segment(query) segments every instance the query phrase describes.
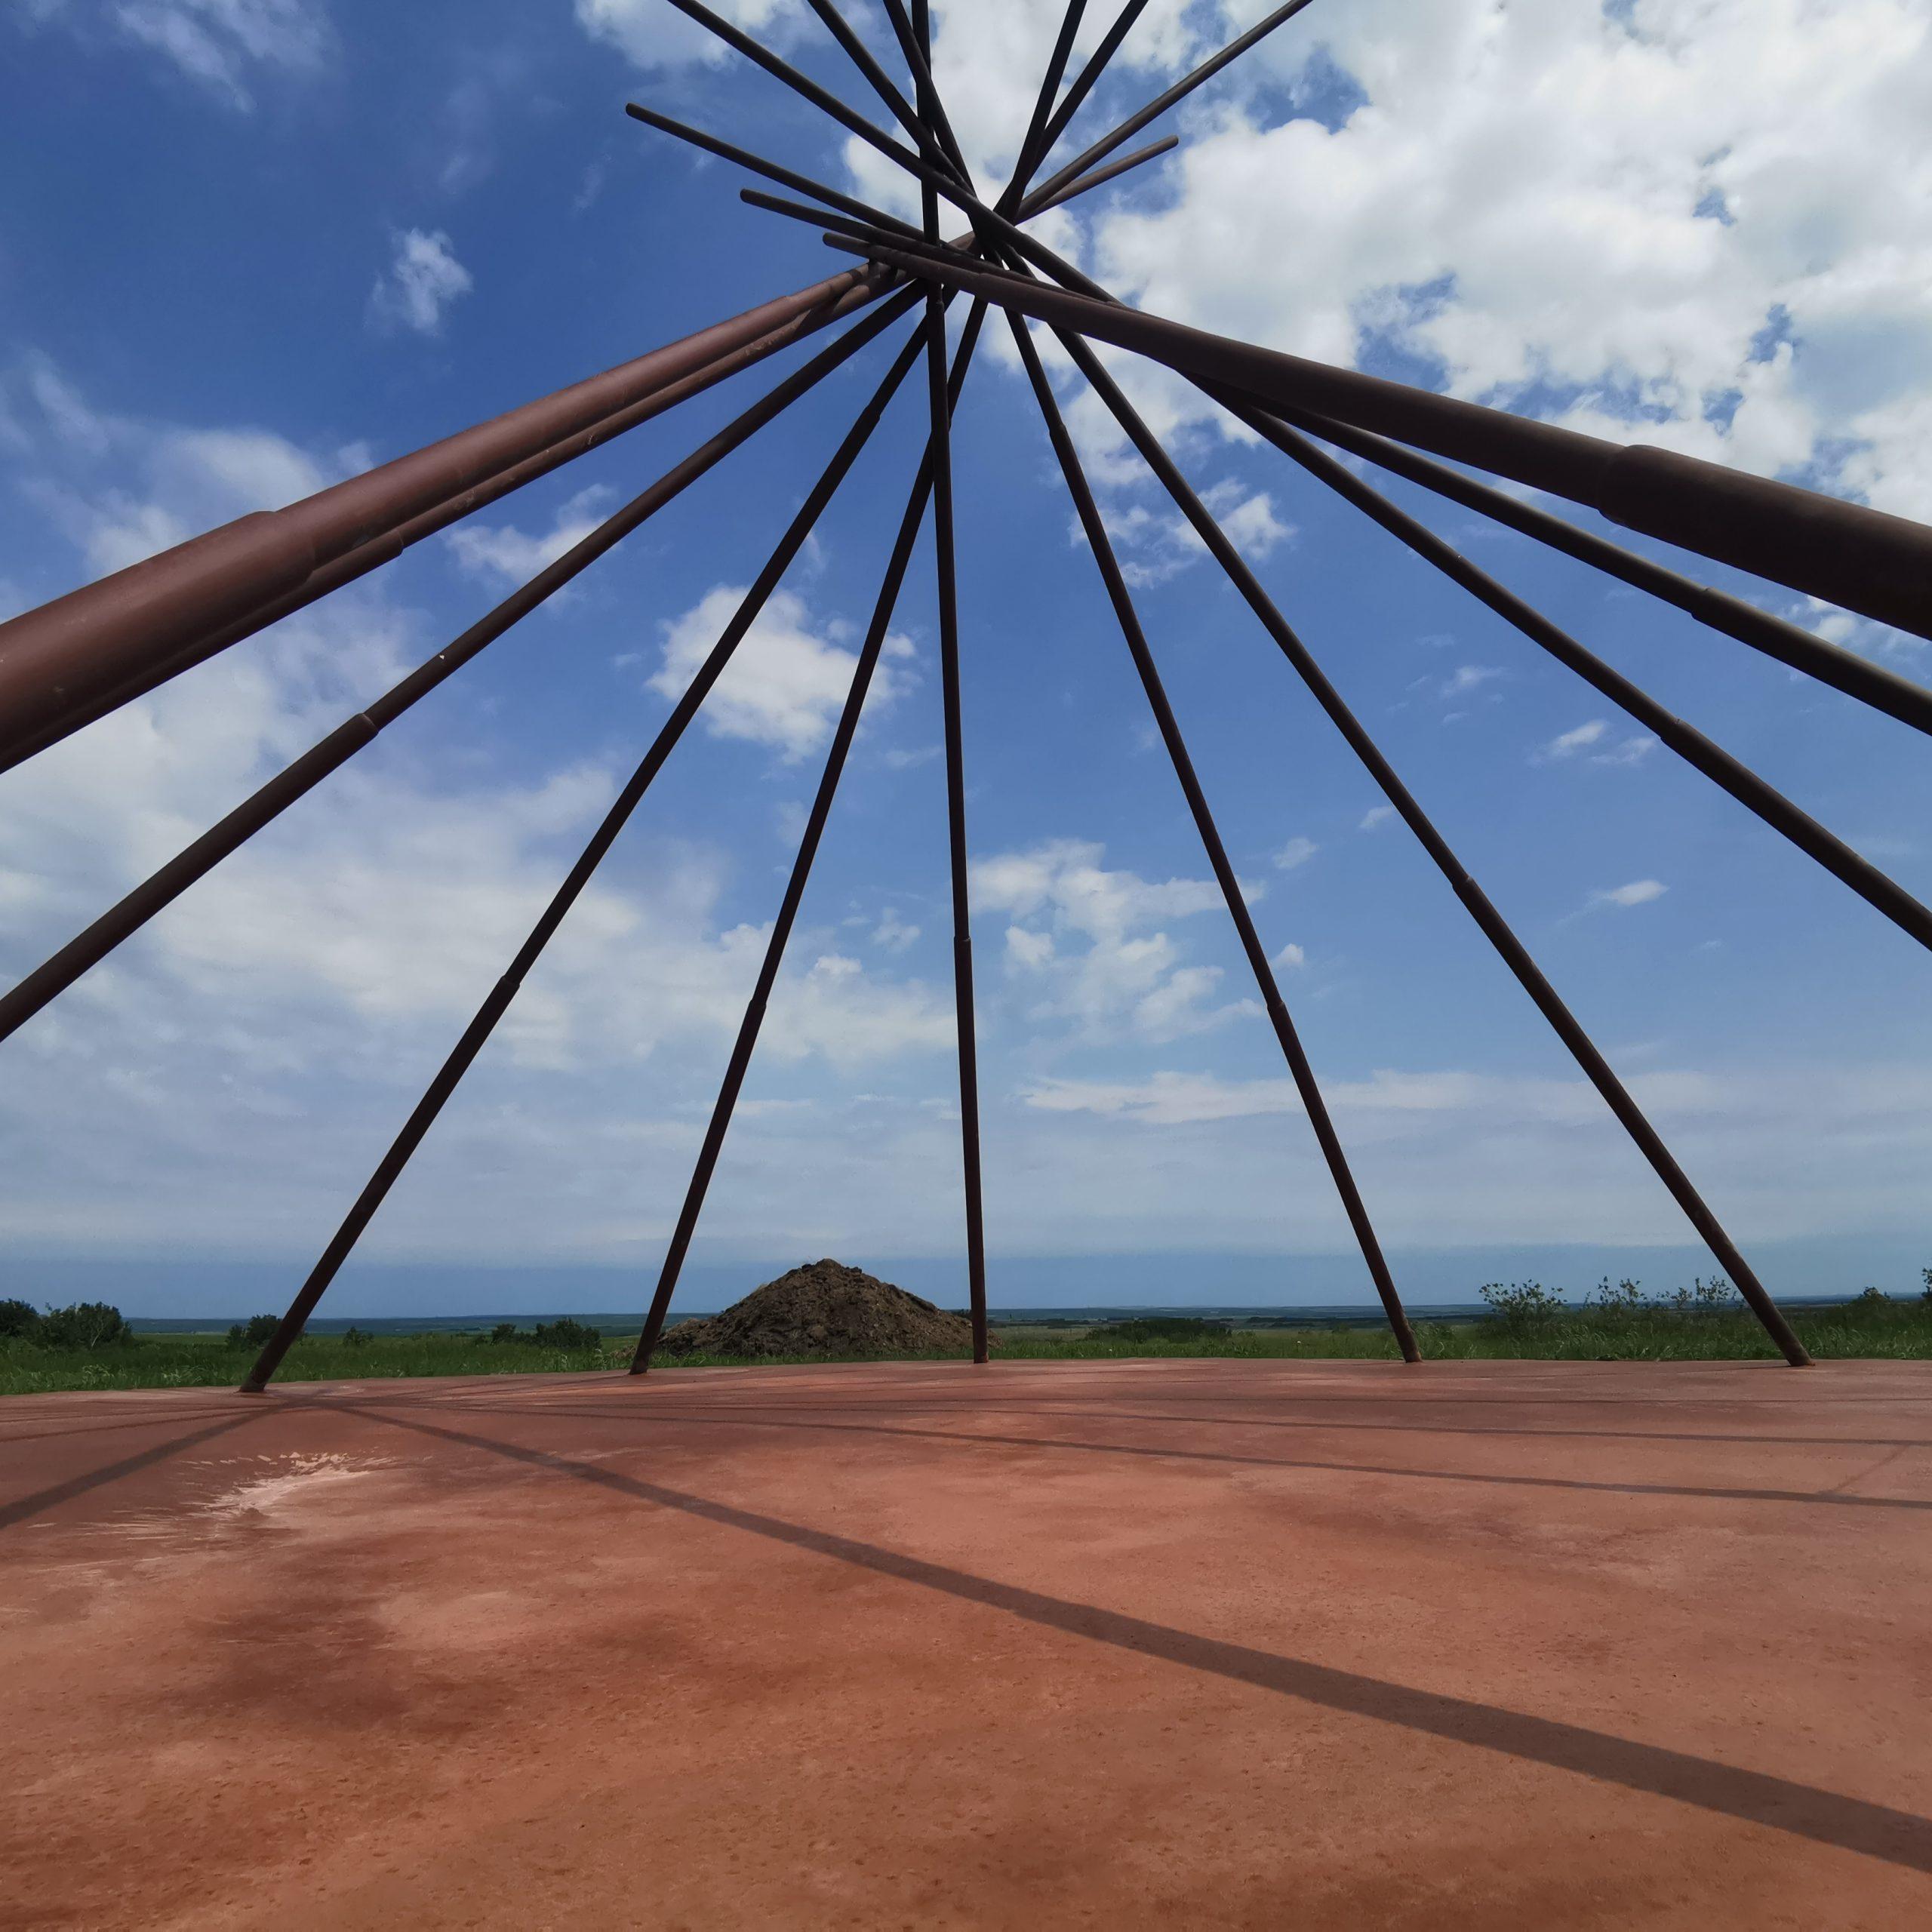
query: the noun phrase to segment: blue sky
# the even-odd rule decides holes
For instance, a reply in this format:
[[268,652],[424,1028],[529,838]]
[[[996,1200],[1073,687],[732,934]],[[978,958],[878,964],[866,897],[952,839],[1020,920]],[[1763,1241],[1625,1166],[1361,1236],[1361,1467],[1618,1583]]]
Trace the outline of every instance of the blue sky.
[[[743,208],[733,171],[696,161],[621,113],[636,97],[878,197],[900,192],[777,85],[704,51],[660,0],[18,0],[0,20],[0,610],[22,608],[245,511],[309,493],[838,266],[811,230]],[[1637,435],[1932,517],[1932,275],[1924,0],[1858,0],[1823,25],[1798,5],[1320,5],[1176,119],[1183,152],[1050,222],[1091,272],[1152,309],[1593,429]],[[199,1312],[193,1269],[277,1297],[327,1237],[884,367],[862,357],[512,633],[5,1046],[7,1291],[103,1281],[145,1312]],[[1165,377],[1117,361],[1273,594],[1654,1118],[1773,1290],[1900,1290],[1932,1260],[1929,962],[1911,942],[1457,589]],[[970,810],[995,1304],[1063,1300],[1098,1268],[1111,1299],[1356,1299],[1368,1294],[1008,344],[989,329],[956,432]],[[903,395],[691,737],[368,1238],[334,1310],[595,1305],[648,1293],[916,460],[923,394]],[[1232,592],[1056,362],[1146,628],[1372,1211],[1420,1299],[1531,1266],[1580,1288],[1601,1268],[1687,1278],[1704,1258],[1544,1026]],[[822,1252],[956,1298],[962,1270],[930,552],[922,544],[694,1256],[705,1304]],[[25,969],[762,391],[796,356],[734,380],[0,780],[0,970]],[[1393,494],[1921,897],[1932,897],[1932,768],[1903,728],[1690,621],[1401,485]],[[1058,10],[938,8],[941,77],[976,163],[1008,161]],[[1088,139],[1260,10],[1162,5],[1077,125]],[[1694,568],[1912,676],[1932,651],[1736,577]],[[740,15],[856,103],[838,54],[786,0]]]

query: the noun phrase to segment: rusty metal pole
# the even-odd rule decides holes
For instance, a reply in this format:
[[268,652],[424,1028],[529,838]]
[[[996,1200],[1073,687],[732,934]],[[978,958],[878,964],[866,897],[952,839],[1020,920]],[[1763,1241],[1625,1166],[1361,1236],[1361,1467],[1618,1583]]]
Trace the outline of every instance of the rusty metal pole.
[[241,1394],[262,1393],[363,1233],[654,781],[850,471],[919,353],[928,324],[923,322],[893,365],[811,491],[710,653],[507,968],[484,1001],[353,1204],[240,1387]]
[[5,1039],[100,960],[445,681],[909,309],[916,298],[909,290],[888,303],[793,374],[386,694],[337,728],[129,893],[0,998],[0,1041]]
[[1232,414],[1368,516],[1654,734],[1660,742],[1838,879],[1922,946],[1932,949],[1932,911],[1728,752],[1681,718],[1431,531],[1294,430],[1228,392],[1209,390]]
[[[1050,195],[1088,169],[1297,14],[1311,0],[1291,0],[1276,9],[1081,152],[1049,179],[1039,192]],[[1057,132],[1044,144],[1037,158],[1042,161],[1057,137]]]
[[[928,309],[926,340],[936,586],[940,640],[962,1174],[973,1358],[977,1365],[989,1361],[975,998],[968,871],[949,392],[943,311]],[[912,26],[921,62],[915,78],[921,110],[930,112],[937,99],[929,71],[930,23],[926,0],[915,0]],[[928,189],[921,192],[927,238],[937,240],[937,198]]]
[[1270,421],[1288,424],[1557,550],[1678,608],[1701,623],[1921,731],[1932,734],[1932,690],[1743,600],[1681,574],[1521,499],[1395,443],[1311,413],[1284,408],[1267,414]]
[[[1932,529],[1906,519],[1644,445],[1620,445],[1459,399],[1220,337],[1072,289],[1054,288],[946,255],[876,245],[865,251],[873,260],[1016,309],[1054,326],[1141,353],[1206,385],[1236,391],[1266,408],[1300,409],[1329,417],[1579,503],[1632,528],[1907,631],[1932,638]],[[1031,239],[1021,252],[1033,260],[1048,253]]]
[[1017,346],[1103,581],[1278,1041],[1404,1361],[1419,1364],[1420,1351],[1337,1131],[1252,918],[1166,693],[1095,500],[1023,321],[1008,315]]
[[1029,150],[1023,153],[1016,167],[1014,183],[1023,195],[1038,168],[1051,151],[1112,60],[1127,35],[1145,9],[1149,0],[1128,0],[1075,78],[1058,107],[1051,112],[1039,128]]
[[[747,1004],[629,1372],[641,1375],[650,1366],[728,1128],[798,912],[878,658],[881,654],[931,487],[934,452],[928,441],[890,557],[872,618],[752,994]],[[985,304],[974,303],[954,363],[949,401],[954,405],[984,319]]]
[[1069,0],[1053,45],[1031,113],[1017,149],[1012,177],[995,206],[997,212],[1011,219],[1019,208],[1034,165],[1036,144],[1054,109],[1055,101],[1085,9],[1086,0]]
[[231,643],[335,586],[319,576],[335,560],[391,537],[403,527],[749,345],[770,339],[767,353],[872,300],[884,285],[875,271],[838,275],[758,307],[276,511],[253,513],[0,624],[0,769],[17,759],[22,746],[42,747],[154,684],[153,667],[199,662],[197,642],[220,631]]
[[1793,1366],[1809,1366],[1810,1357],[1749,1266],[1592,1040],[1396,774],[1175,466],[1079,335],[1057,331],[1064,346],[1294,669],[1558,1035],[1737,1287],[1777,1346]]

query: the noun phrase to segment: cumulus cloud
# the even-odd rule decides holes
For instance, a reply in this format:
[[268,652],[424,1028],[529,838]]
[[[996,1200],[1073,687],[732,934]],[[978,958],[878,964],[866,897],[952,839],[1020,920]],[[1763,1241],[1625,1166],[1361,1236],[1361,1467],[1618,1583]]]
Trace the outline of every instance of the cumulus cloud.
[[1612,767],[1628,767],[1642,762],[1657,747],[1659,741],[1650,734],[1636,734],[1612,741],[1612,728],[1606,720],[1594,719],[1558,735],[1530,754],[1533,764],[1552,764],[1582,759],[1592,764]]
[[[794,763],[827,743],[848,692],[858,656],[838,641],[843,627],[832,623],[815,626],[807,607],[797,595],[780,590],[769,598],[706,702],[701,715],[711,735],[769,746]],[[715,645],[746,594],[741,587],[719,585],[683,615],[665,623],[662,668],[648,681],[651,689],[669,697],[680,697]],[[909,638],[888,634],[867,697],[867,715],[875,715],[910,688],[911,673],[903,666],[916,654]]]
[[598,512],[612,495],[608,487],[597,485],[577,494],[560,508],[549,531],[533,534],[509,525],[491,527],[472,521],[446,534],[445,540],[460,566],[469,573],[510,586],[519,586],[583,540],[603,520]]
[[67,26],[85,45],[133,44],[154,52],[234,107],[245,112],[255,105],[248,82],[257,72],[277,69],[292,74],[314,70],[323,65],[333,45],[333,32],[322,0],[25,0],[19,11],[26,26],[54,20]]
[[[1004,937],[1007,971],[1032,1020],[1065,1020],[1090,1040],[1129,1035],[1159,1041],[1207,1029],[1256,1008],[1252,1000],[1217,1002],[1222,968],[1189,962],[1183,944],[1164,929],[1168,922],[1223,908],[1220,891],[1212,880],[1148,881],[1134,872],[1104,866],[1104,848],[1097,842],[1060,838],[974,861],[971,887],[975,904],[1014,916]],[[1263,888],[1244,882],[1244,896],[1259,900]]]
[[[1382,343],[1420,360],[1451,393],[1500,401],[1627,441],[1638,436],[1762,473],[1805,472],[1907,515],[1931,512],[1932,332],[1922,294],[1932,269],[1932,195],[1916,134],[1932,115],[1932,13],[1922,0],[1555,0],[1528,10],[1451,0],[1423,14],[1392,0],[1312,14],[1270,41],[1241,86],[1223,88],[1197,108],[1164,204],[1112,209],[1094,237],[1100,278],[1129,300],[1195,324],[1343,365]],[[1300,113],[1259,91],[1267,69]],[[1346,85],[1322,88],[1317,54]]]
[[441,334],[445,311],[451,303],[472,291],[472,273],[457,259],[448,234],[411,228],[393,235],[393,260],[372,288],[368,311],[373,326],[384,331],[404,329],[430,336]]
[[1663,883],[1653,878],[1644,878],[1610,888],[1598,890],[1592,894],[1587,904],[1592,907],[1606,906],[1628,909],[1652,903],[1663,896],[1669,888]]
[[1304,836],[1298,835],[1291,838],[1272,855],[1272,863],[1283,871],[1296,869],[1311,860],[1320,849],[1316,842]]
[[[616,48],[638,67],[648,72],[693,64],[715,65],[737,57],[724,43],[661,0],[575,0],[577,21],[592,38]],[[768,45],[780,45],[804,11],[795,0],[717,0],[712,11]]]

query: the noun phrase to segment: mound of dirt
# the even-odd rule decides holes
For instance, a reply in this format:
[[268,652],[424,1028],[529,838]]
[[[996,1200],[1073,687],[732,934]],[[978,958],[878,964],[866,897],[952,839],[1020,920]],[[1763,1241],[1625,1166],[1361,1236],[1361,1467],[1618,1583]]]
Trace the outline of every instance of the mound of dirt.
[[766,1284],[718,1315],[681,1323],[663,1334],[660,1352],[672,1357],[702,1352],[743,1357],[969,1355],[972,1333],[968,1320],[854,1267],[826,1258],[795,1269]]

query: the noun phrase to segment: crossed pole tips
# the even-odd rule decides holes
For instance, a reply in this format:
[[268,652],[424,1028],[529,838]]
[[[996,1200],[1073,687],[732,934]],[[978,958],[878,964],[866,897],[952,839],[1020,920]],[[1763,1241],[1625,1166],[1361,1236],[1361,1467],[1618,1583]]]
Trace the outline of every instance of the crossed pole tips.
[[[1051,331],[1275,645],[1619,1121],[1786,1359],[1809,1358],[1767,1291],[1623,1083],[1444,838],[1091,346],[1145,355],[1192,381],[1217,405],[1621,708],[1699,771],[1916,941],[1932,949],[1932,912],[1783,794],[1392,502],[1367,478],[1379,469],[1486,517],[1700,620],[1713,630],[1921,732],[1932,734],[1932,691],[1524,499],[1475,472],[1600,512],[1611,521],[1924,637],[1932,637],[1932,529],[1642,445],[1623,445],[1192,328],[1125,306],[1025,224],[1161,156],[1172,135],[1120,152],[1306,8],[1289,0],[1040,180],[1149,1],[1125,0],[1074,66],[1092,23],[1082,0],[1064,11],[1008,180],[991,202],[982,197],[938,82],[927,0],[879,0],[879,20],[856,28],[834,0],[808,0],[829,39],[884,109],[894,132],[697,0],[669,2],[854,138],[894,162],[918,192],[913,221],[640,103],[626,110],[640,124],[761,177],[801,200],[746,189],[756,208],[808,225],[863,260],[841,272],[273,512],[252,515],[0,625],[0,771],[354,580],[423,538],[862,309],[870,311],[385,694],[344,721],[0,996],[0,1043],[408,710],[819,385],[906,319],[912,324],[716,643],[356,1198],[242,1386],[261,1392],[730,663],[918,363],[925,365],[923,448],[806,826],[643,1325],[631,1372],[648,1368],[668,1317],[929,505],[932,515],[952,921],[962,1181],[974,1359],[987,1360],[986,1306],[951,424],[989,308],[1004,310],[1049,441],[1255,983],[1404,1359],[1421,1358],[1386,1258],[1246,903],[1035,340],[1032,325]],[[947,315],[958,294],[973,298],[949,368]],[[903,85],[872,42],[888,38],[906,72]]]

